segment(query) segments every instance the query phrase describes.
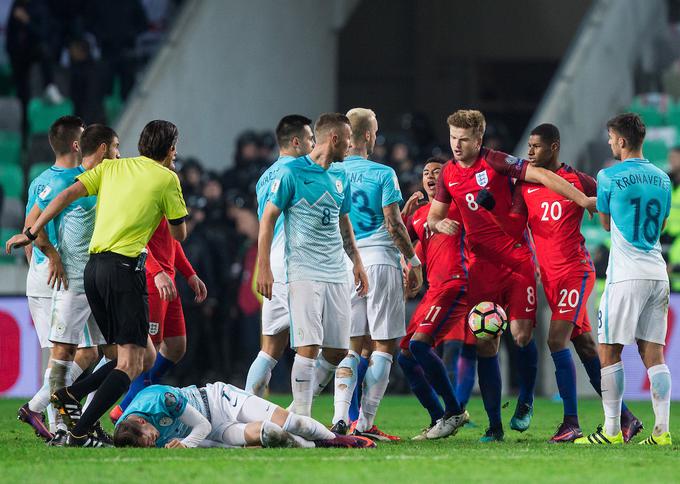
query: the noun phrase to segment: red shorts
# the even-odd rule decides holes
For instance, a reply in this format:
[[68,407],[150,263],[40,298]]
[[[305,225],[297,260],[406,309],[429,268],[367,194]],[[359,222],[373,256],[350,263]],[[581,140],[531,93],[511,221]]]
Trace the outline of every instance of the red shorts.
[[[160,344],[166,338],[186,335],[186,327],[180,297],[178,296],[174,299],[170,301],[163,301],[157,291],[149,291],[149,334],[154,344]],[[151,288],[156,286],[147,286]]]
[[410,340],[415,333],[423,333],[431,336],[434,340],[435,347],[445,339],[455,339],[457,338],[446,338],[452,331],[460,335],[459,339],[464,339],[466,325],[467,305],[467,283],[463,280],[453,280],[442,285],[429,288],[413,314],[409,323],[406,334],[402,340],[400,346],[403,350],[408,350]]
[[544,280],[543,285],[547,300],[552,312],[551,321],[562,320],[570,321],[575,325],[572,334],[572,339],[585,333],[589,333],[592,329],[589,321],[587,309],[587,302],[595,283],[596,277],[595,272],[580,269],[572,272],[564,277],[552,280]]
[[487,301],[499,304],[505,308],[509,321],[520,320],[529,320],[536,321],[536,282],[533,259],[528,258],[525,263],[520,264],[512,269],[498,266],[484,261],[475,261],[469,268],[469,285],[470,289],[469,302],[469,309],[481,302]]

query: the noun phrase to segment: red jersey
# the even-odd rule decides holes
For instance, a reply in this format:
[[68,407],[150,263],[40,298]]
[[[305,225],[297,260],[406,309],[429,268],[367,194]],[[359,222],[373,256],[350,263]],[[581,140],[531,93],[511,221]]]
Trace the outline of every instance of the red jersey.
[[[593,265],[585,244],[585,240],[580,231],[584,208],[539,184],[521,182],[516,186],[510,215],[517,220],[517,226],[529,225],[534,242],[538,261],[543,281],[555,280],[578,271],[594,271]],[[596,196],[596,182],[593,178],[563,163],[556,173],[589,197]]]
[[[430,287],[436,287],[454,279],[467,279],[467,259],[464,247],[464,229],[459,234],[451,236],[443,234],[434,234],[430,231],[427,221],[431,202],[416,210],[412,217],[408,219],[407,228],[412,240],[417,238],[420,242],[420,246],[424,257],[423,262],[426,272],[427,280]],[[448,215],[450,219],[460,221],[460,214],[455,204],[451,204]]]
[[491,192],[496,202],[494,210],[502,224],[512,205],[513,179],[523,180],[528,166],[527,161],[504,153],[486,149],[482,149],[477,159],[471,167],[467,168],[454,160],[450,160],[442,168],[439,178],[435,199],[443,203],[455,204],[458,208],[465,231],[465,240],[473,263],[478,260],[501,266],[513,268],[532,258],[524,237],[513,237],[500,227],[492,214],[477,204],[475,200],[479,191],[484,187]]
[[170,277],[174,279],[175,273],[175,267],[187,279],[194,275],[195,271],[186,257],[180,244],[170,233],[167,220],[163,218],[157,228],[147,245],[148,253],[146,267],[147,276],[152,278],[160,272],[166,272]]

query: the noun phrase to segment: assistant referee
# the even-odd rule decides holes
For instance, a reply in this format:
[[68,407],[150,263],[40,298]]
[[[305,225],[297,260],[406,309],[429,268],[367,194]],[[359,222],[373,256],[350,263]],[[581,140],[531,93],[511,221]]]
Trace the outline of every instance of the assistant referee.
[[[97,167],[78,176],[76,182],[58,196],[47,206],[33,226],[7,242],[7,249],[28,245],[45,225],[71,203],[80,197],[97,195],[95,228],[89,249],[90,257],[85,269],[84,281],[87,298],[98,325],[108,344],[117,344],[118,357],[88,377],[69,387],[56,392],[52,397],[53,404],[59,408],[70,428],[65,445],[83,447],[98,447],[108,445],[91,434],[92,425],[128,390],[131,381],[142,372],[144,355],[148,334],[148,299],[144,266],[146,256],[145,247],[163,217],[168,218],[171,235],[181,241],[186,237],[185,219],[187,212],[178,177],[171,169],[176,153],[178,131],[175,125],[167,121],[157,120],[147,124],[141,133],[138,146],[141,157],[106,160]],[[91,403],[81,416],[80,400],[93,390],[97,391]]]

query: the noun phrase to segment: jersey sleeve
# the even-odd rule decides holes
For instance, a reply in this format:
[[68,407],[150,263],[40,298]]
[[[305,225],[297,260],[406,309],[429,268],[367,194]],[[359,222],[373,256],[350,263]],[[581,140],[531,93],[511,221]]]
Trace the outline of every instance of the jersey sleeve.
[[290,170],[283,166],[282,168],[278,173],[279,176],[273,180],[270,189],[270,196],[269,201],[282,211],[284,211],[290,204],[295,193],[295,180],[294,175]]
[[595,179],[588,175],[580,171],[576,171],[576,174],[583,188],[583,191],[586,196],[591,197],[597,196],[597,183]]
[[177,240],[173,239],[175,246],[175,266],[179,271],[187,280],[197,273],[196,272],[184,253],[181,243]]
[[401,203],[403,200],[397,175],[392,168],[384,173],[382,180],[382,207],[385,207],[393,203]]
[[163,269],[158,261],[152,252],[149,246],[147,244],[147,250],[146,269],[147,273],[153,277],[157,276],[161,272],[163,272]]
[[346,179],[344,189],[344,196],[342,204],[340,208],[340,215],[344,215],[349,213],[351,209],[352,205],[351,192],[351,184],[349,180],[350,179]]
[[449,170],[447,169],[450,165],[446,164],[442,169],[438,178],[436,190],[434,199],[442,203],[449,204],[452,202],[452,197],[448,189],[448,176]]
[[611,181],[604,169],[598,173],[597,178],[597,198],[596,207],[599,212],[606,214],[610,214],[610,185]]
[[405,225],[408,233],[411,240],[412,241],[418,240],[419,238],[413,224],[413,216],[409,216],[405,223]]
[[425,255],[423,249],[421,241],[417,241],[414,247],[414,250],[415,254],[421,262],[422,263],[424,263],[425,259]]
[[503,175],[506,175],[519,180],[524,180],[529,161],[502,152],[484,148],[482,154],[488,165],[497,172]]
[[172,176],[162,195],[162,201],[161,206],[164,214],[169,221],[177,220],[186,217],[188,213],[186,207],[183,197],[179,179],[175,173],[170,173]]
[[98,164],[95,168],[86,171],[75,178],[82,183],[85,187],[87,191],[90,196],[98,194],[104,170],[109,165],[105,162]]
[[161,406],[171,418],[179,418],[184,412],[188,404],[188,400],[179,390],[172,387],[166,387],[165,391],[163,392]]
[[528,217],[528,208],[525,200],[523,194],[523,182],[519,182],[515,185],[514,189],[510,211],[510,216],[517,217]]

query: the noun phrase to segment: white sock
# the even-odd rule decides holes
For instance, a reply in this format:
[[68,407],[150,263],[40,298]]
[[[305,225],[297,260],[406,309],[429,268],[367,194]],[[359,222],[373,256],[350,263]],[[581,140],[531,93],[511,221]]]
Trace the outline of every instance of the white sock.
[[653,435],[658,436],[668,431],[669,427],[670,402],[671,390],[671,375],[668,367],[665,363],[651,367],[647,370],[650,382],[650,390],[655,417],[655,425],[653,431]]
[[358,422],[356,428],[360,431],[367,431],[373,426],[378,407],[386,391],[389,381],[389,376],[393,359],[392,355],[388,353],[378,351],[374,351],[371,355],[368,368],[365,375],[361,405]]
[[313,391],[314,397],[318,396],[325,388],[333,377],[337,366],[330,363],[325,359],[322,353],[319,353],[316,362],[314,373],[314,389]]
[[347,355],[338,366],[335,372],[334,414],[332,422],[334,424],[342,420],[349,425],[349,409],[357,382],[357,368],[359,360],[359,355],[355,352],[350,350]]
[[335,434],[329,430],[321,423],[309,417],[289,413],[289,414],[282,428],[287,432],[302,437],[307,440],[313,441],[318,440],[325,440],[335,438]]
[[261,430],[260,439],[263,447],[284,447],[307,448],[314,448],[315,444],[308,440],[293,434],[287,431],[270,421],[263,421]]
[[28,404],[29,409],[34,412],[42,412],[46,409],[49,404],[50,395],[49,390],[49,379],[51,368],[47,368],[44,373],[43,384],[36,394],[32,397]]
[[[110,361],[109,359],[103,356],[93,370],[92,369],[93,373]],[[87,397],[85,402],[83,406],[83,413],[87,408],[90,404],[96,392],[91,392]]]
[[260,351],[250,367],[248,372],[245,390],[258,396],[262,397],[271,377],[271,372],[278,362],[278,361],[264,351]]
[[74,382],[75,382],[84,371],[75,361],[72,364],[68,373],[66,376],[66,386],[70,386]]
[[315,364],[316,363],[314,359],[304,357],[296,353],[291,372],[291,384],[293,396],[293,411],[299,415],[303,415],[310,416],[314,393],[313,392],[313,383]]
[[605,417],[605,432],[610,436],[616,436],[621,430],[620,422],[621,408],[625,384],[624,375],[623,362],[619,362],[601,369],[601,380],[602,400]]
[[52,367],[49,378],[50,394],[51,394],[67,385],[66,380],[69,372],[73,364],[73,361],[60,360],[52,359]]

